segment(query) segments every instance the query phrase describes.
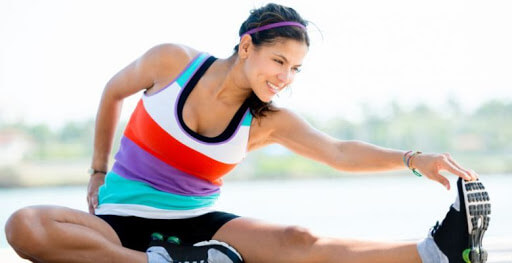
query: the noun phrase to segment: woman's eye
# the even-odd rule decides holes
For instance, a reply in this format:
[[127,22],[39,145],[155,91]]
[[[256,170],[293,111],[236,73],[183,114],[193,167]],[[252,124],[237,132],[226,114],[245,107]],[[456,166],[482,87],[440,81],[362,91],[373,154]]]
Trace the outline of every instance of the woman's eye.
[[280,60],[274,59],[274,61],[281,65],[285,64],[284,63],[284,62]]
[[293,68],[293,70],[297,73],[301,72],[301,68]]

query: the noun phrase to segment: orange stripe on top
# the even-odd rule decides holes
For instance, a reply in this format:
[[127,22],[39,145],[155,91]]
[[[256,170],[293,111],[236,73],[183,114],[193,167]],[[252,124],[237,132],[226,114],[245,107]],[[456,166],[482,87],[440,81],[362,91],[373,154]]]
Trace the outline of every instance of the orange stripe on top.
[[177,140],[169,134],[156,123],[146,111],[141,99],[135,109],[125,130],[124,135],[133,141],[139,146],[153,155],[162,161],[176,168],[199,178],[209,181],[214,184],[218,185],[222,185],[222,179],[220,178],[234,168],[237,164],[228,164],[220,162],[190,148]]

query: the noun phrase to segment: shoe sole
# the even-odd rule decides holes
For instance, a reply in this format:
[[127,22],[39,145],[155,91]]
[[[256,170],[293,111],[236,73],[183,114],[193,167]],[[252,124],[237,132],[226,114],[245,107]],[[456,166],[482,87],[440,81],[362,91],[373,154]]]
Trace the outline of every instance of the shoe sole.
[[482,183],[478,180],[474,181],[469,181],[461,180],[464,200],[466,211],[466,215],[470,240],[469,248],[463,252],[463,258],[465,262],[472,263],[485,263],[487,260],[487,252],[482,247],[482,240],[485,232],[488,228],[490,219],[491,209],[491,205],[489,195]]

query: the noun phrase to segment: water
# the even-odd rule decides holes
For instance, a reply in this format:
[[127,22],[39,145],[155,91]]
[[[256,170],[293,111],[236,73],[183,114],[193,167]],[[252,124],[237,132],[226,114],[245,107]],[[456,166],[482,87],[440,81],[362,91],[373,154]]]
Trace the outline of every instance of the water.
[[[330,179],[253,181],[228,181],[225,185],[220,199],[217,205],[218,209],[279,224],[304,226],[320,235],[366,239],[389,240],[415,240],[425,237],[428,230],[436,221],[443,218],[449,206],[455,198],[456,179],[451,177],[452,191],[447,191],[435,182],[413,176],[380,176],[376,175]],[[86,187],[66,187],[23,189],[0,189],[0,200],[2,208],[0,212],[0,225],[4,225],[9,215],[17,209],[28,205],[39,204],[49,204],[60,205],[86,211]],[[486,240],[500,240],[500,249],[506,249],[512,256],[512,194],[510,190],[512,183],[512,175],[493,175],[481,177],[490,194],[492,202],[492,218],[489,230],[486,234]],[[0,237],[0,248],[8,247],[3,233]]]

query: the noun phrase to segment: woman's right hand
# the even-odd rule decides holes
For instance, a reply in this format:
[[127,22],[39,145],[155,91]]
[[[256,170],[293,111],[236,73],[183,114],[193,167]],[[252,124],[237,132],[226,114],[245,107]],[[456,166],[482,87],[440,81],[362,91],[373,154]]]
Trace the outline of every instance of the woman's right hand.
[[100,186],[104,184],[105,174],[101,173],[96,173],[92,175],[91,174],[90,179],[88,185],[87,198],[89,213],[94,215],[95,214],[95,210],[98,205],[98,191]]

